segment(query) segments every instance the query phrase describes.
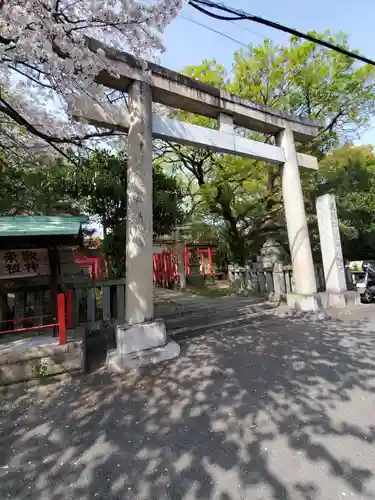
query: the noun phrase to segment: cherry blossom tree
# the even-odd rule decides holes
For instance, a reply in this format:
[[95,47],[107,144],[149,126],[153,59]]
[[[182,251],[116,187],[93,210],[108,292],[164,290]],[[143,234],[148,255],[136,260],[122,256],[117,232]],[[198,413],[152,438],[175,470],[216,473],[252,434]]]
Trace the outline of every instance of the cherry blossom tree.
[[101,50],[91,51],[87,43],[87,37],[92,37],[116,48],[129,51],[140,57],[149,57],[154,50],[162,50],[161,34],[168,23],[177,15],[183,4],[182,0],[0,0],[0,158],[37,152],[47,146],[64,154],[67,147],[81,146],[86,142],[112,134],[71,122],[67,112],[73,96],[85,94],[100,100],[105,96],[105,90],[94,83],[95,76],[102,70],[113,71]]

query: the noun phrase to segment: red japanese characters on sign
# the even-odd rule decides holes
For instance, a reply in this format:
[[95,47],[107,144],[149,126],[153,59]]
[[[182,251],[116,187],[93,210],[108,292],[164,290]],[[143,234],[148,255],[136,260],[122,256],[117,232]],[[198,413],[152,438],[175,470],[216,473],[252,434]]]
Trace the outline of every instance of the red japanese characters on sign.
[[0,251],[0,279],[11,279],[29,277],[41,275],[49,275],[50,271],[48,255],[47,249],[24,249],[18,250],[4,250]]

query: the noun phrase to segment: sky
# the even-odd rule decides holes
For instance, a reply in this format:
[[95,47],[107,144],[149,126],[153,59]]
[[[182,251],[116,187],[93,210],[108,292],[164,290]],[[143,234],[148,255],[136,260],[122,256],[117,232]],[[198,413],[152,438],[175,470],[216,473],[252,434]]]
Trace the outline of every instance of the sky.
[[[222,3],[288,26],[304,32],[313,30],[321,32],[329,28],[333,34],[342,31],[349,35],[351,48],[360,51],[362,55],[375,60],[375,46],[373,37],[375,16],[375,0],[301,0],[222,0]],[[180,16],[169,25],[164,33],[163,40],[166,51],[160,56],[161,65],[174,70],[180,70],[186,66],[198,64],[205,58],[214,59],[225,66],[228,72],[232,69],[232,54],[242,46],[237,43],[213,32],[186,19],[187,18],[210,27],[227,35],[245,44],[261,44],[264,38],[268,38],[277,43],[286,43],[289,36],[281,32],[250,21],[242,21],[235,24],[210,18],[187,5],[181,12]],[[365,143],[375,144],[375,116],[372,121],[370,130],[366,131],[357,143]]]

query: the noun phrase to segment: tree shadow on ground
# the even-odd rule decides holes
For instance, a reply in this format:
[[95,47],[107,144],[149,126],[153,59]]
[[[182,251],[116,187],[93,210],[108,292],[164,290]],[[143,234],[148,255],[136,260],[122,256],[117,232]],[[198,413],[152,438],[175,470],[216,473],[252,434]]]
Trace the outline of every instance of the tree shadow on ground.
[[308,500],[346,498],[375,499],[375,462],[373,448],[375,437],[375,333],[364,323],[333,320],[321,323],[272,318],[258,324],[218,329],[212,334],[181,340],[182,354],[177,360],[145,370],[141,375],[113,376],[103,372],[75,379],[68,383],[47,385],[26,390],[20,387],[9,388],[3,398],[0,419],[0,498],[69,500],[74,499],[141,499],[208,500],[267,499]]

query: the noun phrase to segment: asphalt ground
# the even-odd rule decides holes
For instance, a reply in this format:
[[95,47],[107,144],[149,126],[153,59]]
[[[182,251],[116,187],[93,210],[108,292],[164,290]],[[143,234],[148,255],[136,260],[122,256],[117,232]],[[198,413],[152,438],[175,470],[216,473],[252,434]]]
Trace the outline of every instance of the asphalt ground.
[[[0,422],[0,498],[16,500],[170,499],[177,500],[257,500],[282,499],[294,500],[375,499],[375,305],[334,312],[334,319],[311,321],[275,317],[271,314],[250,315],[237,322],[204,328],[195,330],[194,335],[176,335],[181,347],[180,357],[168,363],[145,369],[142,373],[112,376],[102,368],[88,375],[42,385],[21,385],[9,387],[1,393]],[[224,303],[217,301],[217,319]]]

